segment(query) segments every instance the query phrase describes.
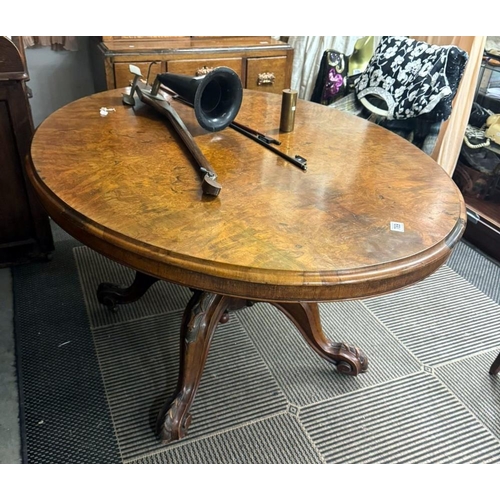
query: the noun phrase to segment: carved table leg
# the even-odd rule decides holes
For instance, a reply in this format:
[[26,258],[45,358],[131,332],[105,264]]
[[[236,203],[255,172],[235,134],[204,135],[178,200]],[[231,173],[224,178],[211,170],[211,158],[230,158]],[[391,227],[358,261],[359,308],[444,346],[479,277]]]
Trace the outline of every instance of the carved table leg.
[[195,291],[185,310],[181,328],[181,344],[179,376],[175,395],[162,407],[157,420],[157,432],[160,436],[162,443],[166,444],[172,441],[181,439],[186,435],[191,419],[189,411],[195,397],[203,372],[213,334],[221,318],[232,302],[231,298],[207,292]]
[[146,292],[158,279],[137,271],[132,285],[127,288],[124,288],[111,283],[102,283],[98,286],[97,293],[98,301],[112,310],[115,310],[118,304],[130,303],[135,301],[142,297]]
[[[255,302],[247,299],[235,298],[231,298],[228,307],[221,317],[219,323],[224,324],[228,322],[230,318],[229,314],[230,312],[253,306]],[[194,288],[190,288],[191,292],[195,293],[200,290]]]
[[342,373],[352,375],[357,375],[367,370],[368,366],[368,361],[366,355],[356,347],[343,343],[334,343],[325,337],[321,325],[318,304],[301,302],[299,303],[271,303],[276,307],[282,311],[291,319],[308,343],[317,353],[328,361],[337,365],[337,370]]

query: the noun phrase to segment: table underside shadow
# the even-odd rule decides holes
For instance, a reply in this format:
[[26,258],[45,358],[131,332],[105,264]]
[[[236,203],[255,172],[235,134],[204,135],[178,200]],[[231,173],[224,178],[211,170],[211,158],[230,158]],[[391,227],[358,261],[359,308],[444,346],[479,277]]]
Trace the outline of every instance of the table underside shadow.
[[[180,330],[180,357],[178,381],[175,392],[162,407],[157,418],[156,431],[161,440],[165,444],[185,438],[191,421],[190,409],[200,383],[213,335],[219,323],[225,323],[229,318],[229,312],[251,306],[256,302],[246,299],[236,298],[193,289],[193,294],[185,309]],[[367,370],[368,362],[366,355],[358,348],[342,342],[335,343],[326,338],[322,329],[318,304],[307,302],[268,302],[284,313],[293,323],[313,350],[323,358],[334,364],[341,373],[355,376]],[[158,279],[136,271],[135,279],[128,288],[109,283],[100,283],[97,292],[97,297],[100,303],[113,310],[120,304],[131,303],[141,298]]]

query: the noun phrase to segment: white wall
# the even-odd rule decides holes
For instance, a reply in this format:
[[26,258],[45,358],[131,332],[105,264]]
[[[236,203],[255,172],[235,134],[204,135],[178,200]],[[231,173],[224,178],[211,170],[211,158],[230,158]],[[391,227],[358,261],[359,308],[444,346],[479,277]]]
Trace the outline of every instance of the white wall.
[[26,83],[34,95],[30,100],[35,128],[53,112],[63,106],[77,99],[94,93],[94,86],[89,55],[88,37],[77,37],[78,45],[78,51],[55,51],[48,47],[34,47],[25,49],[30,80]]

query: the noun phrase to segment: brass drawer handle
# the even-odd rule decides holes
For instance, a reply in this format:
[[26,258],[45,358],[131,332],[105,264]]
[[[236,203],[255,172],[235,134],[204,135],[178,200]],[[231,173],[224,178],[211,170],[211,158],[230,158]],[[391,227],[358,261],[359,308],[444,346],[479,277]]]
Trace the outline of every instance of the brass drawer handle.
[[203,66],[203,67],[197,69],[196,72],[196,76],[204,76],[214,70],[214,68],[212,67]]
[[257,85],[272,84],[270,85],[274,84],[275,77],[274,73],[270,72],[259,73],[257,81]]

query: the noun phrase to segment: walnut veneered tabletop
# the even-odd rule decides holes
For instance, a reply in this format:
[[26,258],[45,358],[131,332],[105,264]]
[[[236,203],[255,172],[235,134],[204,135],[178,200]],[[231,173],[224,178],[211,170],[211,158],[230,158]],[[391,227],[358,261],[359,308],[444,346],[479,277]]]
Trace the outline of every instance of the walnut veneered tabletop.
[[[192,109],[176,101],[172,104],[217,174],[222,190],[217,197],[204,196],[196,167],[188,151],[164,117],[139,100],[133,108],[122,104],[123,89],[103,92],[75,101],[52,114],[37,130],[32,145],[32,165],[28,166],[28,175],[47,211],[60,226],[92,249],[137,271],[135,282],[126,290],[107,283],[98,291],[101,302],[114,304],[135,301],[159,278],[193,288],[194,292],[181,325],[182,344],[179,383],[175,396],[165,404],[158,419],[158,431],[165,443],[184,437],[191,420],[190,409],[202,373],[212,335],[219,321],[227,321],[228,312],[262,300],[281,309],[294,323],[312,348],[321,356],[337,365],[339,371],[356,375],[368,369],[366,357],[358,348],[329,341],[322,332],[317,302],[368,297],[396,290],[425,278],[445,262],[466,228],[465,202],[453,181],[431,158],[404,139],[372,123],[319,104],[299,100],[293,133],[279,133],[281,95],[245,90],[237,122],[281,141],[280,150],[290,156],[299,155],[307,159],[307,172],[230,128],[211,134],[198,126]],[[110,110],[106,116],[99,114],[102,106]]]
[[[133,109],[122,105],[120,89],[83,98],[57,111],[38,128],[31,148],[35,169],[29,173],[51,216],[70,233],[110,257],[155,276],[197,288],[254,299],[301,300],[327,300],[368,296],[405,286],[428,275],[446,260],[454,243],[462,234],[466,218],[464,201],[452,180],[433,160],[405,140],[376,125],[325,106],[303,101],[298,104],[294,133],[279,134],[280,96],[246,90],[237,121],[283,141],[279,148],[293,157],[296,153],[308,160],[306,173],[232,129],[210,134],[197,125],[193,111],[179,103],[173,104],[215,170],[223,187],[218,198],[202,197],[200,181],[189,155],[163,117],[140,102]],[[404,223],[404,232],[391,230],[391,222]],[[100,116],[100,107],[115,108],[106,116]]]

